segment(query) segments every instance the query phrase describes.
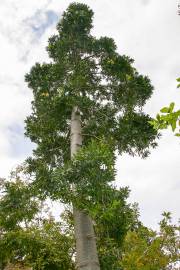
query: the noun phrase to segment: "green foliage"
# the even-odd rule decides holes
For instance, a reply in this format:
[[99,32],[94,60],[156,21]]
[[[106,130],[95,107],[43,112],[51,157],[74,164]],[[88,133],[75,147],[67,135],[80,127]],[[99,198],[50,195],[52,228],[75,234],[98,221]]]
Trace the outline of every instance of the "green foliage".
[[117,270],[121,269],[120,263],[122,255],[122,247],[125,240],[126,235],[130,229],[136,227],[136,223],[138,218],[137,208],[126,204],[126,200],[129,194],[127,188],[119,190],[121,191],[114,190],[115,193],[114,200],[109,201],[109,206],[106,202],[107,208],[106,208],[105,204],[103,209],[102,205],[98,212],[99,217],[96,217],[97,223],[95,227],[97,238],[97,244],[100,263],[100,269],[107,270]]
[[[136,206],[131,208],[125,203],[129,193],[127,189],[121,189],[120,191],[112,190],[115,196],[104,198],[104,203],[96,204],[96,208],[92,209],[92,214],[94,218],[98,250],[101,268],[103,270],[157,270],[161,269],[168,270],[175,270],[179,257],[179,226],[171,224],[171,213],[164,213],[159,232],[154,231],[143,226],[138,220],[138,214]],[[14,215],[11,217],[13,226],[9,227],[8,223],[0,223],[0,266],[3,270],[7,263],[18,264],[32,267],[35,270],[45,270],[49,269],[56,270],[75,270],[74,260],[75,250],[73,235],[73,216],[71,211],[67,210],[63,213],[61,222],[55,222],[52,216],[45,217],[41,214],[42,210],[42,203],[30,193],[26,202],[27,190],[31,185],[21,179],[18,172],[16,175],[18,179],[11,182],[2,181],[3,189],[3,193],[0,198],[1,212],[9,215],[10,211],[4,202],[6,200],[11,205],[15,202],[11,192],[13,187],[13,194],[21,194],[14,210]],[[35,201],[39,205],[39,209],[34,212],[34,217],[30,211],[28,220],[25,212],[28,201]],[[19,223],[19,206],[21,207],[22,216]],[[22,222],[26,219],[26,223]]]
[[46,218],[41,215],[42,207],[42,203],[30,193],[30,185],[21,180],[19,177],[13,181],[3,181],[3,193],[0,199],[0,266],[3,270],[7,263],[28,265],[32,266],[34,270],[44,270],[48,269],[59,270],[74,269],[72,258],[74,251],[74,242],[73,237],[69,234],[66,235],[62,230],[62,224],[56,222],[51,218]]
[[[174,109],[175,103],[173,102],[171,103],[170,103],[169,107],[164,107],[159,111],[163,114],[157,114],[156,119],[154,119],[148,122],[155,128],[153,129],[157,130],[166,129],[169,127],[171,127],[172,131],[175,132],[175,136],[176,136],[180,137],[180,114],[180,110],[174,111]],[[177,87],[178,89],[180,86],[180,84],[178,84]],[[180,82],[180,78],[178,78],[177,81]],[[179,129],[177,132],[175,131],[178,129],[179,127]]]
[[[156,131],[153,131],[150,123],[151,119],[149,116],[142,113],[131,112],[126,114],[122,117],[119,117],[118,121],[119,121],[118,125],[115,136],[116,135],[119,152],[126,152],[132,155],[134,155],[134,153],[137,153],[144,158],[148,156],[150,147],[156,147],[156,142],[154,142],[153,143],[153,139],[156,135]],[[141,131],[141,135],[140,137],[139,131]],[[126,136],[122,136],[125,132]],[[146,147],[146,151],[144,151],[144,147]],[[150,139],[152,142],[150,144],[149,141]],[[120,135],[120,140],[119,138]]]
[[122,259],[120,263],[123,270],[157,270],[162,269],[167,270],[174,269],[178,269],[179,251],[179,233],[180,229],[179,226],[173,225],[171,223],[171,218],[170,213],[164,213],[162,221],[160,223],[160,232],[153,231],[141,225],[139,228],[133,231],[129,231],[124,242]]
[[5,228],[6,228],[6,230],[18,229],[20,226],[22,222],[27,223],[32,220],[32,219],[36,213],[37,213],[40,206],[40,203],[36,198],[32,197],[32,194],[28,185],[22,181],[18,178],[14,181],[5,181],[1,182],[1,191],[3,195],[0,200],[0,228],[1,226]]
[[16,231],[12,231],[5,233],[0,241],[1,254],[0,255],[0,262],[8,262],[15,263],[20,262],[26,265],[31,265],[35,269],[58,269],[56,270],[65,269],[74,269],[70,254],[72,247],[72,242],[67,236],[63,235],[60,231],[61,227],[56,223],[52,221],[44,220],[44,224],[40,227],[35,226],[25,229],[22,228]]
[[85,147],[81,148],[72,160],[68,162],[65,166],[55,170],[53,177],[55,181],[56,190],[57,191],[53,190],[54,197],[62,199],[63,202],[68,203],[72,202],[78,207],[85,209],[85,206],[91,207],[98,202],[97,193],[97,189],[99,197],[102,197],[103,191],[105,189],[107,189],[107,183],[114,180],[115,171],[114,170],[114,156],[113,156],[109,146],[102,141],[98,142],[92,141]]
[[[180,120],[179,122],[180,114],[180,110],[176,111],[172,111],[174,110],[174,103],[172,103],[168,106],[170,107],[165,107],[160,110],[160,112],[163,114],[157,114],[156,119],[155,119],[152,121],[150,121],[150,124],[152,124],[156,130],[162,129],[166,129],[170,126],[171,127],[173,132],[179,127],[180,129]],[[180,136],[180,130],[174,134],[177,136]]]

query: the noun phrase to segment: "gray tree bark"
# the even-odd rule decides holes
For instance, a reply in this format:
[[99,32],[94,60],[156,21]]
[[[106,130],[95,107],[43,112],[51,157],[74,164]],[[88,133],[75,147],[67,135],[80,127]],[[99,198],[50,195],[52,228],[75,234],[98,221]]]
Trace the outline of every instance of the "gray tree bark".
[[[76,250],[77,254],[76,255],[76,259],[77,269],[80,270],[100,270],[99,262],[97,252],[95,235],[92,220],[88,215],[81,210],[81,211],[73,207],[73,211],[75,230]],[[81,119],[80,113],[78,109],[78,107],[74,107],[72,111],[71,120],[71,158],[76,154],[78,150],[82,145]]]

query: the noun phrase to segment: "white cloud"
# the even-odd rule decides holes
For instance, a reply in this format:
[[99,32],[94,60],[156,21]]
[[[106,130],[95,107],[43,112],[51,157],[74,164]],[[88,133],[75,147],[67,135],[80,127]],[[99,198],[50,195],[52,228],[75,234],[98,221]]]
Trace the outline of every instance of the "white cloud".
[[[48,38],[55,30],[54,21],[48,26],[47,17],[47,12],[51,11],[59,15],[67,8],[71,1],[67,0],[60,1],[52,0],[27,1],[17,0],[6,0],[0,2],[0,42],[1,46],[0,55],[0,158],[0,176],[4,176],[9,174],[10,169],[24,159],[31,151],[32,147],[23,135],[23,121],[30,111],[30,103],[32,96],[24,82],[24,75],[36,61],[47,61],[48,57],[45,48]],[[174,100],[178,104],[180,94],[176,88],[176,79],[180,74],[180,56],[179,52],[180,40],[179,28],[180,18],[177,14],[177,7],[178,1],[166,0],[139,0],[135,1],[125,0],[116,0],[112,1],[104,0],[83,0],[79,2],[88,4],[94,11],[94,26],[93,33],[98,36],[110,36],[115,39],[119,53],[128,55],[135,59],[135,65],[140,72],[149,75],[155,88],[154,97],[146,104],[146,111],[153,115],[163,106]],[[117,164],[118,168],[119,184],[129,185],[132,191],[131,200],[139,201],[143,221],[147,224],[154,226],[160,218],[160,213],[165,210],[171,210],[177,218],[179,212],[178,179],[180,172],[178,163],[179,157],[179,141],[170,132],[166,132],[160,142],[160,146],[154,150],[148,159],[131,158],[126,155],[121,156]],[[19,134],[15,129],[16,125],[22,128]],[[20,145],[18,151],[15,145]],[[37,31],[33,31],[34,26]],[[17,157],[14,156],[17,151]]]
[[159,146],[153,150],[150,156],[144,160],[137,157],[130,157],[127,155],[123,155],[118,158],[117,165],[118,172],[117,183],[118,185],[129,186],[131,190],[130,202],[135,201],[139,203],[141,211],[141,217],[144,223],[156,227],[163,211],[169,211],[173,213],[173,216],[176,221],[179,217],[178,205],[180,204],[179,189],[180,189],[178,160],[180,160],[180,151],[178,151],[179,143],[179,139],[172,135],[171,131],[165,131],[163,137],[159,142]]

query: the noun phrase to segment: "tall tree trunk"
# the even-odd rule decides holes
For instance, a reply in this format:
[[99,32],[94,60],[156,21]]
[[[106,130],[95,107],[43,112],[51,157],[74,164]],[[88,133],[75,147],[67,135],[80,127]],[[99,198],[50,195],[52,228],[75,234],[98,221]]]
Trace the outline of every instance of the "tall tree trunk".
[[[78,270],[100,270],[99,262],[97,252],[95,235],[92,220],[88,215],[81,210],[76,209],[74,206],[73,211],[73,212],[75,228],[76,250],[77,254],[76,261]],[[78,109],[78,107],[74,107],[72,111],[71,120],[71,158],[75,155],[82,144],[81,122],[81,118],[80,113]]]

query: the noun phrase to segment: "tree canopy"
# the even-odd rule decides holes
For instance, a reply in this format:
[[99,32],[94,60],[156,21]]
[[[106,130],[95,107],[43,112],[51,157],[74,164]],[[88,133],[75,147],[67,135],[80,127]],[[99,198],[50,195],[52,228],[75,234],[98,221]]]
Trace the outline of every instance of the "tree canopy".
[[[33,157],[28,159],[29,167],[29,172],[35,173],[35,180],[41,192],[45,195],[56,195],[53,173],[58,168],[65,168],[70,160],[70,127],[71,111],[74,106],[78,106],[81,116],[83,142],[83,147],[88,146],[87,150],[81,151],[88,151],[93,143],[97,144],[97,148],[102,147],[108,148],[112,153],[117,150],[119,154],[126,152],[132,155],[137,154],[145,158],[149,153],[149,148],[157,146],[155,141],[157,133],[148,122],[152,119],[141,110],[148,98],[152,95],[153,88],[147,76],[141,76],[133,66],[133,60],[126,56],[118,54],[114,40],[106,37],[97,38],[92,36],[90,32],[92,25],[93,12],[87,5],[78,3],[72,3],[64,13],[57,26],[57,34],[50,38],[47,48],[51,62],[42,64],[36,63],[25,77],[29,87],[33,90],[34,99],[32,103],[32,113],[26,120],[26,135],[37,145]],[[96,157],[91,154],[91,162],[96,162]],[[103,146],[103,142],[98,147],[99,141],[106,142],[107,146]],[[109,181],[114,180],[111,174]],[[110,157],[108,162],[112,163]],[[99,171],[103,169],[99,167]]]

